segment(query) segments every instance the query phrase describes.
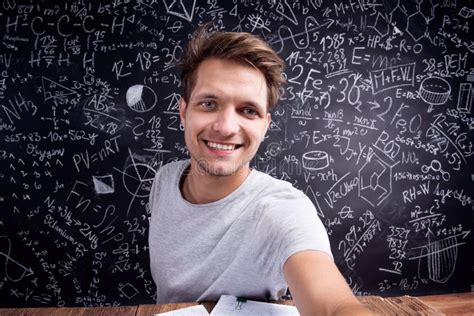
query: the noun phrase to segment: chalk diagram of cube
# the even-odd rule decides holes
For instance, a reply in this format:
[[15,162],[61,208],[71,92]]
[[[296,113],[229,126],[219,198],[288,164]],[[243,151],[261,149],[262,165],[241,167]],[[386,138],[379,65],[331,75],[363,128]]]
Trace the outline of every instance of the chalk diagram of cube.
[[372,206],[377,206],[385,200],[392,192],[392,167],[385,162],[375,153],[359,170],[358,174],[359,178],[359,186],[358,195]]
[[94,188],[97,194],[108,194],[113,193],[115,192],[114,183],[114,179],[112,175],[107,175],[103,176],[92,176],[93,181],[94,185]]

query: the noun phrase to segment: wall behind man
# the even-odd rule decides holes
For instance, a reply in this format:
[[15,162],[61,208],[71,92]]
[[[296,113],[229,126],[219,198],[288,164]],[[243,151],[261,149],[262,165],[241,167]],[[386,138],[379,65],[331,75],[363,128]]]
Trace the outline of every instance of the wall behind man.
[[181,86],[176,62],[194,28],[203,22],[214,21],[214,29],[253,32],[268,41],[287,63],[288,85],[273,118],[268,135],[252,163],[255,168],[292,183],[310,197],[328,231],[337,265],[356,294],[393,295],[467,291],[471,282],[473,206],[473,49],[472,30],[474,7],[471,1],[325,1],[321,0],[277,1],[192,1],[44,1],[6,0],[1,3],[0,18],[0,306],[122,305],[154,302],[155,289],[149,272],[147,238],[149,212],[147,199],[155,172],[166,162],[187,157],[176,107]]

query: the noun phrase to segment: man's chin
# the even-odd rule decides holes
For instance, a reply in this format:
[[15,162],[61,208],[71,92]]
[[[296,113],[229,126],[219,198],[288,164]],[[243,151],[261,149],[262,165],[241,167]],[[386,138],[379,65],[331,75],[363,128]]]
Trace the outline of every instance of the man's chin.
[[244,172],[246,171],[243,165],[234,164],[228,163],[209,163],[207,160],[200,159],[196,161],[197,163],[198,169],[197,171],[203,174],[213,176],[232,176],[237,174],[240,172]]

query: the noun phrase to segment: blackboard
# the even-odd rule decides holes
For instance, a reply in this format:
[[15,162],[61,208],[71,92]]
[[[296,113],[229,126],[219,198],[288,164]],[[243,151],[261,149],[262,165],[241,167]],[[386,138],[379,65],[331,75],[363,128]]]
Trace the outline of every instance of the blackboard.
[[176,63],[192,31],[203,22],[212,21],[214,30],[249,31],[268,41],[287,63],[285,92],[273,114],[269,132],[252,164],[254,168],[291,183],[309,196],[328,230],[336,263],[355,294],[389,295],[426,294],[469,291],[472,280],[473,168],[474,43],[472,35],[474,7],[472,1],[361,1],[285,0],[251,1],[183,0],[45,1],[4,0],[0,8],[0,306],[84,306],[127,305],[154,302],[155,288],[150,275],[147,239],[149,214],[148,197],[154,173],[165,163],[187,157],[177,110],[181,84]]

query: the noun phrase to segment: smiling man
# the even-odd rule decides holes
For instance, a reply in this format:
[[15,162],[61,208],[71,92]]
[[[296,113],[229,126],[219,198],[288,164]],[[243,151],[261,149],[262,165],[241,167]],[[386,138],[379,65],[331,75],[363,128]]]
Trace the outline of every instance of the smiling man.
[[188,201],[199,204],[215,201],[226,196],[242,184],[250,172],[249,162],[255,154],[267,130],[270,120],[270,115],[267,111],[267,90],[264,75],[258,70],[234,61],[211,57],[200,64],[196,73],[196,81],[193,89],[189,96],[187,101],[180,99],[180,114],[185,133],[185,141],[191,155],[191,165],[190,170],[194,172],[184,179],[182,192]]
[[168,164],[157,172],[150,195],[151,215],[149,237],[151,272],[157,287],[157,303],[216,300],[224,293],[256,300],[275,300],[285,295],[289,287],[296,306],[302,315],[347,314],[368,313],[351,292],[333,261],[327,234],[312,203],[304,194],[287,183],[252,169],[250,163],[265,135],[271,120],[270,110],[278,101],[280,88],[284,83],[283,73],[284,63],[265,42],[248,33],[221,32],[208,33],[204,25],[195,32],[181,59],[182,77],[184,91],[178,105],[190,159]]

